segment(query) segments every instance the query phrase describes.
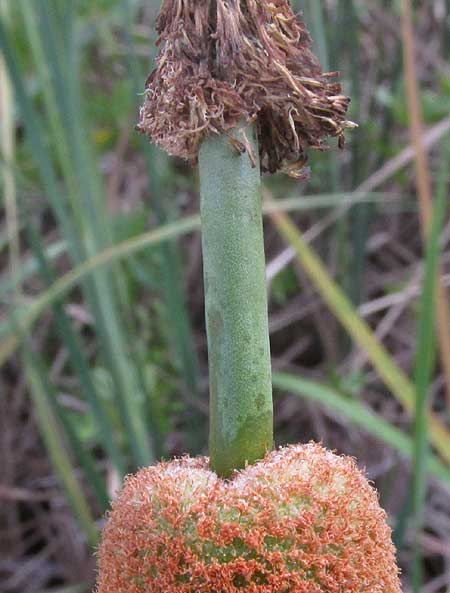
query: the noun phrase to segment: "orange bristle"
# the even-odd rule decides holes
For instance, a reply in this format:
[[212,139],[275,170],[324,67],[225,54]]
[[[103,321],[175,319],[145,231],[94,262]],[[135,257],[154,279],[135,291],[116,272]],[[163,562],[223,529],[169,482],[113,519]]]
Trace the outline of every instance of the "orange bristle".
[[99,555],[98,593],[362,593],[400,593],[400,586],[391,532],[374,490],[351,458],[338,456],[313,443],[288,447],[268,454],[264,460],[239,472],[229,481],[221,479],[208,468],[208,458],[191,459],[187,457],[147,468],[128,478],[113,507],[104,530]]

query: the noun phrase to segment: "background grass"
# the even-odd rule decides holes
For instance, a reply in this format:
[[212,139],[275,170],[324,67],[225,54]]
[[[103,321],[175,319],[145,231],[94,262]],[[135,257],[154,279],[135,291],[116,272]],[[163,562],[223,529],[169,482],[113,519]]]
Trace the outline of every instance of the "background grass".
[[[163,456],[206,453],[208,388],[196,171],[164,155],[133,131],[144,82],[155,55],[154,22],[160,2],[148,0],[2,0],[0,30],[1,196],[0,271],[0,456],[3,461],[0,482],[0,589],[6,593],[88,592],[95,582],[93,551],[108,503],[126,473]],[[397,3],[346,0],[298,1],[325,69],[341,69],[345,91],[353,95],[351,118],[359,123],[345,150],[310,155],[311,179],[302,183],[279,175],[264,178],[265,232],[278,443],[319,440],[338,451],[356,456],[378,488],[393,528],[406,590],[445,591],[450,585],[450,395],[447,322],[450,275],[449,169],[450,91],[449,3],[433,0]]]

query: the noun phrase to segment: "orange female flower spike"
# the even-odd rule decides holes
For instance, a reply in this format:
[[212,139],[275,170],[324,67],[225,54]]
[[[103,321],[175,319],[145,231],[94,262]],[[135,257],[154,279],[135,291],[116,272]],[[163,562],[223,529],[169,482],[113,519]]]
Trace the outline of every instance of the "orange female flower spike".
[[401,593],[390,529],[374,491],[352,458],[337,456],[318,444],[289,446],[268,454],[265,459],[235,474],[231,480],[222,480],[208,468],[208,458],[191,459],[187,457],[147,468],[128,478],[116,501],[104,530],[99,556],[98,593],[361,593]]

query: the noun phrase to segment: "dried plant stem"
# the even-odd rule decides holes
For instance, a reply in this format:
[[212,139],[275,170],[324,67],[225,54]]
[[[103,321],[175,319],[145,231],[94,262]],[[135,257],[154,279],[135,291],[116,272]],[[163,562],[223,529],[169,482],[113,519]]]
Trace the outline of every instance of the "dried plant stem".
[[273,444],[273,413],[270,356],[262,217],[260,173],[255,125],[244,129],[238,127],[231,133],[238,142],[247,144],[248,150],[242,154],[235,149],[226,135],[207,138],[201,145],[199,156],[202,231],[205,289],[205,300],[210,380],[210,453],[212,469],[225,478],[238,469],[263,457]]
[[[422,234],[425,243],[429,233],[433,214],[433,205],[431,183],[428,160],[423,137],[423,120],[420,102],[420,89],[417,79],[414,34],[412,22],[413,17],[411,4],[410,0],[402,0],[402,32],[404,51],[404,60],[405,76],[410,117],[410,129],[416,156],[415,162]],[[440,349],[440,357],[445,379],[448,407],[450,411],[450,313],[448,293],[437,277],[438,286],[436,295],[437,307],[437,318],[436,322]]]
[[[15,148],[14,143],[14,125],[13,94],[5,62],[0,55],[0,114],[1,154],[3,162],[2,173],[5,204],[8,241],[10,253],[10,265],[11,273],[16,289],[16,298],[20,299],[20,282],[18,281],[20,264],[20,244],[18,226],[18,218],[15,181],[14,177],[13,166]],[[7,23],[9,19],[9,6],[6,0],[0,0],[0,14]]]

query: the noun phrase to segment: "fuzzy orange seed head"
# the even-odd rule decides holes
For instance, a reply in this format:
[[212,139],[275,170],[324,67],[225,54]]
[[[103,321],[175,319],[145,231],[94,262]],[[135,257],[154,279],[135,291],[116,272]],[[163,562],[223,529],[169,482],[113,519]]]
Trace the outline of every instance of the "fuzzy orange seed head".
[[390,529],[374,490],[351,458],[338,456],[316,444],[289,446],[271,453],[262,461],[239,472],[229,481],[221,479],[208,468],[208,458],[185,458],[147,468],[128,478],[113,507],[104,530],[99,555],[98,593],[401,593]]

